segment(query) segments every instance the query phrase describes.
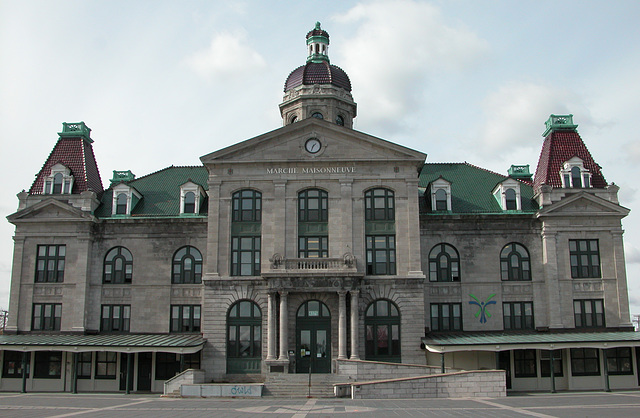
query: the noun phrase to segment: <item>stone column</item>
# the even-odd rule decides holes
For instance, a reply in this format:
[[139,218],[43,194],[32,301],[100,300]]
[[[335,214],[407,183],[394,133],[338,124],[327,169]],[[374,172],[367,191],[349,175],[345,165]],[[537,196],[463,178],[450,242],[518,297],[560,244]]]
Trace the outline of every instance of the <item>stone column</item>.
[[269,292],[268,295],[267,320],[267,355],[266,360],[272,360],[276,358],[276,319],[274,314],[275,312],[275,292]]
[[338,332],[339,336],[338,347],[338,359],[347,359],[347,340],[346,311],[346,291],[342,290],[338,291],[339,301],[339,315]]
[[561,293],[559,280],[558,267],[557,232],[543,224],[542,231],[542,240],[543,262],[544,272],[546,284],[546,300],[541,301],[542,306],[547,305],[548,317],[548,323],[550,328],[563,328],[562,313],[559,301],[563,300]]
[[288,360],[288,306],[287,302],[288,292],[286,291],[280,291],[280,347],[279,360]]
[[358,350],[359,352],[359,321],[358,308],[359,290],[350,290],[351,302],[351,359],[355,360],[359,359]]

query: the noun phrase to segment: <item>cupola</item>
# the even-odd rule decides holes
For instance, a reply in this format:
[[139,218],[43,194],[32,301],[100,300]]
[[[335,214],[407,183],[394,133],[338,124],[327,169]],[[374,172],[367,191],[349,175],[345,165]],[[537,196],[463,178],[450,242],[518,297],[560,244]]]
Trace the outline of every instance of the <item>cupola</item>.
[[345,127],[352,128],[354,119],[356,115],[356,104],[352,98],[350,80],[346,72],[339,67],[331,64],[328,55],[329,35],[317,21],[314,28],[306,34],[307,54],[307,62],[290,73],[285,82],[283,102],[279,106],[284,125],[288,125],[309,117],[313,117]]

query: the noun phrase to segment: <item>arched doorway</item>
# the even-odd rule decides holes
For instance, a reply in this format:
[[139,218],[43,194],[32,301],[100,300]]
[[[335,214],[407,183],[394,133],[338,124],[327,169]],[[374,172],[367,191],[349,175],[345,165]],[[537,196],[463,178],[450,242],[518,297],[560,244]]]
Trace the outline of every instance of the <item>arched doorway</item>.
[[296,373],[331,373],[331,367],[330,352],[331,350],[331,340],[330,335],[331,321],[329,309],[324,303],[316,300],[311,300],[302,304],[298,310],[296,320]]

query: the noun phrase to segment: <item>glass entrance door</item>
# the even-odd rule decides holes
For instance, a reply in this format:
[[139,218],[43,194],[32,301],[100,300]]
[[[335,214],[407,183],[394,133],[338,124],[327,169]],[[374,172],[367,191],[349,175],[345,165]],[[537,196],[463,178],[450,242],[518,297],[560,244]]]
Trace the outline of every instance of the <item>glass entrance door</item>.
[[296,328],[296,373],[330,373],[331,369],[330,354],[331,350],[330,331],[331,322],[328,308],[322,302],[316,301],[307,301],[298,309]]

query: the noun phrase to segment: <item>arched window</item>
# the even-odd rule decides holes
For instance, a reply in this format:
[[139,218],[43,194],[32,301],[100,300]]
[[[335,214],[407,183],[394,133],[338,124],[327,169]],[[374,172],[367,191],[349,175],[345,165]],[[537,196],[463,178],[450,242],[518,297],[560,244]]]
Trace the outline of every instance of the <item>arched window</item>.
[[365,192],[365,221],[391,221],[395,219],[395,211],[394,192],[388,189],[380,188],[372,189]]
[[106,255],[104,262],[103,283],[112,283],[116,284],[131,283],[132,279],[132,272],[133,260],[131,252],[127,248],[120,246],[112,248]]
[[516,193],[514,189],[509,188],[505,190],[505,200],[506,210],[517,210],[517,200]]
[[365,350],[366,360],[372,360],[396,362],[401,362],[400,339],[400,316],[398,308],[393,302],[384,299],[380,299],[371,303],[366,310],[365,319]]
[[580,167],[576,166],[575,166],[571,168],[571,184],[573,188],[580,188],[582,187],[582,183],[581,179],[582,175]]
[[195,213],[195,193],[193,192],[187,192],[184,197],[184,213]]
[[448,210],[447,199],[447,194],[445,190],[443,189],[437,189],[435,193],[435,210],[438,211],[444,211]]
[[341,115],[337,115],[336,118],[336,124],[339,126],[344,126],[344,119]]
[[261,221],[261,193],[257,191],[248,189],[239,191],[233,194],[232,199],[232,222],[257,222]]
[[260,274],[261,252],[261,193],[254,190],[246,189],[235,192],[232,196],[231,253],[231,276],[255,276]]
[[299,193],[298,197],[299,219],[298,217],[299,222],[327,222],[328,218],[328,195],[326,191],[315,189],[308,189]]
[[227,373],[260,373],[261,367],[261,332],[262,318],[260,308],[255,302],[247,300],[242,300],[232,305],[227,317]]
[[321,114],[323,113],[318,112],[314,112],[312,115],[312,117],[320,119],[324,119],[323,115]]
[[202,275],[202,256],[198,249],[191,246],[184,246],[175,253],[173,258],[172,277],[172,283],[177,284],[186,284],[201,283]]
[[127,214],[127,196],[125,193],[121,193],[117,196],[116,205],[116,214]]
[[502,280],[525,281],[531,280],[530,263],[530,259],[528,251],[523,245],[516,243],[510,243],[503,248],[500,255],[501,271],[501,276]]
[[298,193],[298,208],[299,212],[298,223],[298,258],[315,258],[328,257],[328,195],[326,191],[315,189],[308,189]]
[[460,281],[460,269],[459,264],[460,260],[456,248],[444,242],[433,247],[429,255],[429,280],[436,282],[443,282]]
[[61,194],[62,192],[63,179],[63,175],[60,173],[58,173],[54,175],[53,182],[53,194]]

